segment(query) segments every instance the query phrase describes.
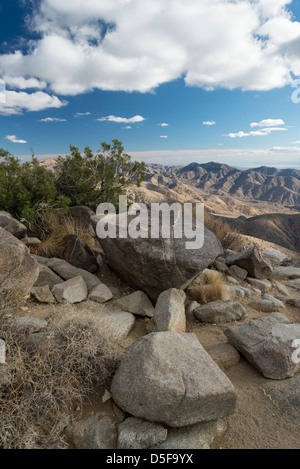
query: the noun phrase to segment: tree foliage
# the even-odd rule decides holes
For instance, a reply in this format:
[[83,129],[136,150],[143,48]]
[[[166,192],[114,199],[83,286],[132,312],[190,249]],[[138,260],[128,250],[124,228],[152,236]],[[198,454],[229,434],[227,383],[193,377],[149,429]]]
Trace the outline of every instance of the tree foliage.
[[86,205],[94,211],[101,202],[109,202],[118,205],[118,197],[127,185],[134,183],[138,185],[145,179],[145,164],[131,161],[131,157],[125,153],[121,142],[113,139],[112,144],[102,143],[99,151],[95,153],[87,146],[82,155],[76,146],[70,146],[71,153],[63,157],[59,157],[54,171],[50,171],[41,166],[33,154],[30,162],[23,163],[6,151],[0,148],[0,209],[9,212],[15,217],[22,219],[31,229],[48,215],[54,211],[65,214],[69,206]]
[[145,164],[142,162],[131,161],[131,157],[125,153],[121,142],[115,139],[112,144],[102,143],[99,151],[94,154],[90,148],[86,146],[83,156],[77,147],[70,146],[71,154],[64,157],[59,157],[56,169],[56,186],[60,194],[68,197],[71,201],[71,205],[86,205],[94,211],[101,202],[109,202],[117,205],[118,201],[118,196],[123,193],[124,188],[128,185],[135,183],[138,185],[145,179]]
[[0,149],[0,209],[8,212],[18,218],[23,220],[30,228],[45,212],[50,212],[55,210],[66,211],[70,201],[56,190],[54,175],[38,164],[37,158],[33,155],[31,162],[21,163],[19,159],[13,156],[7,151]]

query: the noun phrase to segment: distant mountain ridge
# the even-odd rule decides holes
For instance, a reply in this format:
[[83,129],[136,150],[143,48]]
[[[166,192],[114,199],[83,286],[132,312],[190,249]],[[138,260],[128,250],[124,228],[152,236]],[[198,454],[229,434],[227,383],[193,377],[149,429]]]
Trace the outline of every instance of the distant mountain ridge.
[[244,170],[238,169],[225,164],[210,162],[202,164],[194,162],[184,167],[156,165],[147,164],[147,180],[155,184],[163,184],[170,188],[174,188],[178,183],[187,184],[201,190],[209,194],[213,194],[221,196],[227,194],[245,201],[250,200],[263,201],[277,203],[287,206],[300,206],[300,170],[294,169],[278,169],[274,167],[263,166],[256,168]]

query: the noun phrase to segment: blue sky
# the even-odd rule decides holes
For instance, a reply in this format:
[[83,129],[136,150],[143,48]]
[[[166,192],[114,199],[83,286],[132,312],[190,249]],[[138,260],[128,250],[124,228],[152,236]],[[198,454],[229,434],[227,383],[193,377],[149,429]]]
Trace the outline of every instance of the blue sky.
[[137,159],[155,163],[184,165],[193,162],[217,161],[240,167],[254,167],[264,165],[282,167],[300,167],[300,79],[300,16],[300,0],[241,0],[237,2],[226,0],[66,0],[2,0],[0,6],[0,146],[26,160],[32,148],[39,157],[68,153],[70,143],[83,150],[86,145],[98,151],[101,142],[116,138],[122,141],[127,152]]

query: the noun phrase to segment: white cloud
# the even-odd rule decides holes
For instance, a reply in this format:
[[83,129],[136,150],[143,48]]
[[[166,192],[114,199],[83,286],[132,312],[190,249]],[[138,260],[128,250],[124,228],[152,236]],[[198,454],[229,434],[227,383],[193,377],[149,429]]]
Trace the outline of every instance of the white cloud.
[[165,138],[165,139],[169,137],[166,135],[160,135],[160,138]]
[[251,136],[263,136],[270,135],[272,131],[285,131],[288,129],[284,128],[264,128],[260,130],[247,132],[241,131],[234,133],[230,133],[224,136],[226,136],[232,138],[241,138]]
[[284,125],[286,123],[281,119],[265,119],[259,122],[258,123],[254,122],[250,124],[250,127],[271,127],[280,125]]
[[77,0],[41,0],[39,9],[34,10],[34,15],[29,23],[39,39],[31,40],[26,54],[18,50],[0,56],[0,73],[18,80],[22,77],[30,77],[43,85],[45,81],[56,94],[75,95],[95,89],[148,92],[160,85],[184,76],[186,84],[207,89],[222,87],[229,89],[240,88],[250,90],[270,90],[291,83],[291,72],[296,76],[300,74],[300,23],[294,20],[288,9],[291,0],[245,0],[241,1],[225,0],[189,0],[183,3],[175,0]]
[[104,117],[97,119],[99,121],[105,121],[117,123],[135,123],[142,122],[146,119],[145,118],[139,115],[129,118],[122,117],[118,117],[111,115],[110,116]]
[[0,115],[10,115],[21,114],[25,111],[39,111],[50,108],[59,108],[64,106],[68,103],[65,101],[61,101],[58,97],[50,95],[44,92],[39,91],[32,93],[23,92],[18,92],[10,90],[6,90],[5,95],[5,103],[0,103]]
[[130,125],[125,126],[120,128],[123,129],[128,130],[132,128]]
[[47,83],[45,81],[41,81],[35,78],[25,78],[21,76],[11,76],[5,75],[4,74],[3,79],[8,86],[13,88],[22,89],[28,89],[32,88],[43,89],[47,87]]
[[167,127],[170,125],[167,123],[159,123],[158,125],[162,127]]
[[214,121],[203,121],[203,125],[207,126],[211,126],[216,125],[216,122]]
[[47,118],[40,119],[39,121],[42,122],[64,122],[68,121],[66,119],[58,118],[47,117]]
[[25,140],[18,139],[16,135],[7,135],[5,138],[11,142],[14,143],[25,144],[28,142]]
[[82,113],[79,112],[75,114],[74,117],[78,117],[87,116],[91,115],[91,112],[88,112]]

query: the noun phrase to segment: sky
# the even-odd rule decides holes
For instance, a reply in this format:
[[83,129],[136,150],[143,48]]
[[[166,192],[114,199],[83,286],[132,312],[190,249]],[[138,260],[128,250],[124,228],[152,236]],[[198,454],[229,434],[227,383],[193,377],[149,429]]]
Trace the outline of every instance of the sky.
[[214,161],[242,168],[268,166],[300,168],[300,0],[0,0],[0,147],[25,160],[34,152],[39,158],[68,154],[70,145],[77,146],[82,152],[87,145],[94,151],[99,150],[103,142],[119,139],[133,159],[167,165],[186,165],[192,162],[204,163]]

